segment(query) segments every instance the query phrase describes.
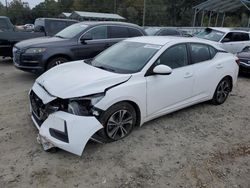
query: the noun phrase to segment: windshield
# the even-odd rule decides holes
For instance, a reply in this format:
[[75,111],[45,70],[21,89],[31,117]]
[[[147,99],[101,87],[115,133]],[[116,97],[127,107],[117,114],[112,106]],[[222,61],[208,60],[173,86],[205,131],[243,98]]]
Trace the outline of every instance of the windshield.
[[142,43],[134,42],[123,41],[113,46],[102,53],[95,58],[91,63],[93,66],[109,71],[118,73],[122,73],[126,74],[139,72],[147,63],[151,58],[161,47],[162,46]]
[[160,29],[161,28],[152,27],[148,27],[150,28],[145,29],[145,31],[148,35],[152,36],[156,34]]
[[203,31],[202,31],[196,35],[195,36],[199,38],[205,39],[213,41],[218,42],[221,40],[225,33],[220,31],[213,30],[213,29],[208,28],[206,29]]
[[85,30],[88,26],[89,25],[79,24],[74,24],[70,26],[57,33],[55,36],[57,37],[69,39],[73,38]]

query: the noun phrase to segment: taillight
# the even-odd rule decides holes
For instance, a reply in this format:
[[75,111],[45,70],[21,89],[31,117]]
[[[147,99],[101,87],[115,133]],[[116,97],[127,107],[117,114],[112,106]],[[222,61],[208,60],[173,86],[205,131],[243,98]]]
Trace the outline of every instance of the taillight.
[[240,60],[238,59],[236,59],[235,62],[239,65],[240,64]]

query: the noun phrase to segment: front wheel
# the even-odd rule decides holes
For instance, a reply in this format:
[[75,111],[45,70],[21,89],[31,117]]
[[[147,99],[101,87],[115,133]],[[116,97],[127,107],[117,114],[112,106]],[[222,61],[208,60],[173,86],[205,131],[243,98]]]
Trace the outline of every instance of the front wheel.
[[226,100],[232,88],[232,86],[231,82],[229,78],[225,78],[221,80],[218,85],[215,91],[212,101],[213,104],[218,105],[223,104]]
[[116,104],[112,106],[105,112],[104,113],[101,118],[101,121],[104,127],[100,132],[101,136],[105,139],[106,142],[110,142],[119,140],[124,138],[129,135],[132,131],[136,123],[136,112],[133,106],[126,102],[122,102]]
[[69,60],[63,57],[57,57],[52,59],[48,62],[47,69],[45,70],[48,70],[56,66],[66,62]]

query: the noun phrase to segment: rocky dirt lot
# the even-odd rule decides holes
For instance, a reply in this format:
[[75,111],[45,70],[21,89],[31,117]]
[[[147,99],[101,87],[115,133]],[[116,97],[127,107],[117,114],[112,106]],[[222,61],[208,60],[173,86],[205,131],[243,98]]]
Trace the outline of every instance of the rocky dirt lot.
[[30,119],[27,94],[36,77],[31,74],[16,70],[9,61],[0,61],[0,68],[0,187],[90,187],[180,187],[236,188],[250,188],[250,76],[240,77],[237,85],[226,103],[220,106],[214,106],[209,103],[203,103],[165,116],[152,121],[140,128],[136,128],[130,136],[123,140],[114,143],[104,144],[88,143],[82,158],[60,150],[55,153],[44,152],[41,147],[36,141],[37,131]]

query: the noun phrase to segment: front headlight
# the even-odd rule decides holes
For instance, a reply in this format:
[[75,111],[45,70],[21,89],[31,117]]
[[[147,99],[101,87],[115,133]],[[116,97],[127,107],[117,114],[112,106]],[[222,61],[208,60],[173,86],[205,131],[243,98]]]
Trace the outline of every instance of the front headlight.
[[46,48],[30,48],[26,50],[25,53],[30,54],[38,54],[42,53],[46,51]]
[[93,114],[93,109],[94,105],[98,103],[105,95],[104,93],[99,93],[101,94],[97,94],[84,97],[74,98],[69,100],[68,108],[68,112],[72,114],[78,115],[82,115],[85,116]]

